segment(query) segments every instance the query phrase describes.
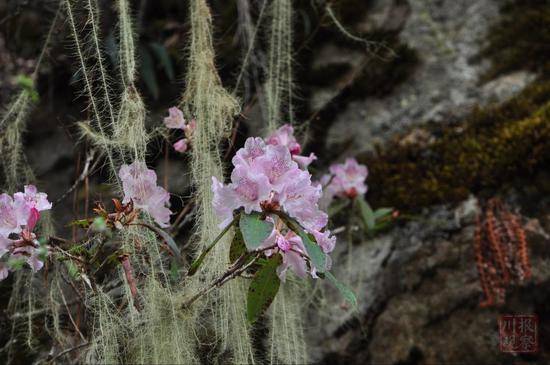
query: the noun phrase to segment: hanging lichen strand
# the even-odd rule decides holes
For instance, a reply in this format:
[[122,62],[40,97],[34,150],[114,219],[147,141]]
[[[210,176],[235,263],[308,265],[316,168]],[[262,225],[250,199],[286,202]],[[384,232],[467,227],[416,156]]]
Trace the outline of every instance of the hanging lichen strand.
[[[194,311],[182,315],[176,308],[176,297],[167,277],[164,259],[159,250],[157,239],[151,232],[140,227],[131,227],[123,232],[120,236],[121,245],[127,253],[123,256],[134,276],[145,278],[137,282],[135,289],[138,293],[132,292],[128,282],[125,269],[119,269],[119,279],[124,285],[124,300],[129,305],[122,310],[117,309],[111,297],[100,290],[90,298],[94,311],[97,324],[88,358],[90,362],[116,363],[115,362],[148,364],[153,363],[197,363],[194,327]],[[148,137],[144,124],[146,110],[135,85],[136,66],[133,28],[130,8],[127,0],[117,0],[120,52],[119,66],[123,90],[115,123],[111,126],[114,138],[108,144],[118,156],[121,162],[128,163],[135,162],[144,164]],[[137,244],[144,249],[135,249]]]
[[[60,9],[58,9],[47,33],[33,72],[29,79],[30,83],[23,88],[0,115],[0,153],[1,158],[0,186],[3,192],[13,193],[26,184],[32,183],[36,180],[34,174],[28,163],[23,148],[23,137],[26,127],[27,119],[35,104],[37,95],[34,86],[45,55],[50,45],[59,17]],[[11,340],[4,349],[6,353],[5,362],[9,364],[13,362],[20,348],[21,342],[24,342],[28,349],[32,349],[35,344],[33,314],[44,309],[39,307],[38,298],[45,293],[41,290],[45,287],[43,281],[28,272],[20,271],[14,273],[15,279],[12,285],[9,302],[5,313],[16,314],[26,314],[12,318],[10,333]],[[60,333],[55,326],[58,321],[56,302],[50,300],[50,312],[54,313],[53,317],[54,329],[46,325],[45,329],[54,337],[60,338]],[[55,234],[50,214],[46,213],[40,223],[40,231],[45,235]]]
[[292,7],[291,0],[273,0],[270,8],[271,22],[269,33],[269,43],[268,56],[267,75],[265,87],[265,117],[267,120],[268,131],[272,132],[283,122],[293,123],[292,90],[293,85],[292,68]]
[[[70,0],[64,1],[67,12],[67,17],[74,44],[75,51],[79,62],[81,76],[85,93],[88,97],[91,120],[79,123],[81,134],[106,154],[112,177],[118,182],[117,174],[118,168],[122,163],[137,159],[143,160],[145,156],[148,137],[144,124],[146,111],[140,96],[134,85],[136,66],[132,24],[128,6],[126,2],[118,2],[119,17],[120,59],[119,65],[122,82],[118,83],[111,80],[105,66],[104,53],[102,49],[99,28],[99,10],[95,1],[89,0],[82,2],[84,9],[77,8],[77,3]],[[84,28],[77,28],[77,12],[83,10],[86,21]],[[119,88],[122,83],[121,97],[117,98],[113,97],[112,89]]]
[[148,137],[145,126],[145,117],[146,111],[142,100],[135,86],[136,64],[135,58],[134,35],[131,19],[129,6],[127,0],[118,0],[119,22],[119,38],[120,70],[122,81],[123,90],[120,105],[120,111],[113,129],[113,136],[115,141],[120,141],[121,154],[127,158],[126,153],[132,157],[129,162],[133,160],[145,160],[146,149]]
[[38,58],[33,72],[29,79],[30,84],[25,86],[13,101],[8,106],[4,112],[0,114],[0,150],[3,179],[1,187],[6,189],[8,193],[13,193],[24,184],[29,183],[34,181],[34,175],[29,165],[23,152],[22,136],[26,128],[26,120],[34,104],[38,100],[32,100],[38,98],[34,87],[41,64],[48,49],[60,14],[60,9],[58,9],[48,31],[41,51]]
[[[197,219],[197,227],[199,243],[198,248],[206,247],[220,231],[212,205],[212,193],[210,189],[213,176],[223,180],[222,162],[218,145],[223,138],[229,134],[231,127],[231,120],[239,111],[238,103],[222,86],[215,67],[215,58],[212,41],[211,18],[210,11],[205,0],[191,0],[189,13],[191,26],[191,32],[188,50],[187,86],[182,101],[182,107],[188,118],[196,118],[197,126],[194,134],[192,160],[192,171],[200,209]],[[254,363],[254,357],[243,305],[246,295],[243,283],[237,278],[208,297],[213,328],[220,354],[229,350],[233,356],[232,363]],[[207,282],[221,274],[226,268],[229,258],[229,241],[219,243],[208,258],[200,275]],[[201,328],[205,323],[197,323]]]
[[[282,118],[288,118],[284,122],[293,122],[292,95],[292,5],[290,0],[274,0],[271,5],[270,12],[270,21],[267,77],[265,89],[265,107],[268,133],[275,131],[283,122]],[[279,294],[274,301],[269,326],[270,331],[268,349],[268,359],[270,363],[300,364],[307,363],[307,355],[304,336],[302,308],[300,302],[304,297],[304,290],[303,283],[290,284],[290,282],[283,285]]]

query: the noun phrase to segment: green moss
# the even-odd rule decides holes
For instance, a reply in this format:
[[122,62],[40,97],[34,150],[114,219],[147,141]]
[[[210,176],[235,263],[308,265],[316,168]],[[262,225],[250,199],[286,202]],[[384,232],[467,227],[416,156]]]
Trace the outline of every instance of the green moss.
[[492,66],[481,81],[487,81],[501,74],[517,70],[527,70],[548,75],[550,74],[550,59],[548,55],[548,47],[550,43],[550,2],[546,0],[517,0],[509,2],[502,7],[500,20],[490,28],[488,39],[488,43],[479,56],[486,57],[492,60]]
[[519,178],[529,178],[548,169],[550,159],[550,82],[539,82],[529,86],[520,94],[502,105],[475,110],[462,122],[451,128],[432,127],[432,134],[441,136],[434,143],[424,146],[416,144],[403,146],[396,140],[376,156],[363,156],[359,159],[368,165],[370,170],[369,183],[370,190],[369,197],[375,205],[386,205],[398,207],[402,209],[412,209],[438,203],[458,201],[467,197],[469,193],[478,193],[487,189],[494,191]]

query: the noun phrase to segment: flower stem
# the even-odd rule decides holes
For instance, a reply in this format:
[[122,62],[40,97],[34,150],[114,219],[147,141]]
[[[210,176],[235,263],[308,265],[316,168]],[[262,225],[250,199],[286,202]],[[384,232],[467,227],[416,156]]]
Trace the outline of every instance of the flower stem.
[[192,264],[188,272],[188,275],[191,275],[195,274],[197,270],[204,260],[206,256],[215,246],[220,240],[229,230],[237,221],[240,215],[236,215],[233,219],[220,233],[213,241],[200,255]]

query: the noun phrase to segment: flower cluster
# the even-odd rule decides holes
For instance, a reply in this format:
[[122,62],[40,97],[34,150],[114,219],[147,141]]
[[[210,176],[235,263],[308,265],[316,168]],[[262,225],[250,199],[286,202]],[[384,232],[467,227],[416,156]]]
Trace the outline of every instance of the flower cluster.
[[[35,186],[31,185],[24,186],[24,192],[18,192],[11,196],[5,193],[0,194],[0,280],[5,279],[14,267],[9,263],[26,262],[35,272],[42,269],[44,257],[47,252],[46,247],[41,247],[34,233],[32,232],[40,217],[40,212],[51,209],[52,205],[48,200],[46,194],[38,192]],[[4,261],[6,257],[4,256],[9,253],[8,261]]]
[[172,107],[168,109],[169,116],[164,118],[164,123],[167,128],[172,129],[180,129],[184,131],[185,138],[183,138],[174,143],[173,146],[176,151],[183,153],[187,150],[193,134],[196,127],[196,122],[193,118],[188,124],[184,119],[182,111],[176,107]]
[[[221,221],[220,226],[226,226],[233,218],[233,211],[242,207],[245,213],[281,210],[297,221],[305,230],[313,235],[324,253],[328,254],[334,249],[335,239],[328,230],[324,230],[328,220],[327,214],[319,209],[318,201],[322,193],[321,186],[312,183],[310,174],[305,168],[315,157],[312,153],[309,157],[299,156],[301,148],[294,137],[292,127],[285,125],[266,139],[250,137],[246,141],[244,147],[237,151],[232,161],[234,168],[231,175],[231,184],[225,185],[213,177],[212,189],[214,194],[213,205]],[[281,221],[274,222],[274,230],[262,245],[263,248],[274,247],[266,252],[268,256],[280,252],[283,257],[283,263],[278,270],[279,275],[283,281],[288,268],[292,268],[294,272],[300,276],[304,276],[308,270],[305,258],[305,251],[301,238],[286,229]],[[311,268],[311,273],[315,278],[315,269]]]
[[353,158],[349,158],[342,164],[332,164],[329,169],[330,174],[324,175],[321,179],[321,183],[324,187],[324,195],[323,199],[330,201],[334,197],[341,197],[354,198],[359,195],[364,195],[367,191],[367,185],[364,183],[368,175],[368,170],[366,166],[360,164]]
[[165,227],[169,226],[171,212],[169,209],[169,203],[170,195],[166,190],[161,187],[157,186],[157,176],[154,170],[148,169],[144,162],[135,161],[130,165],[123,165],[119,171],[119,176],[122,182],[124,195],[122,203],[126,203],[133,202],[134,207],[141,209],[149,214],[161,227]]

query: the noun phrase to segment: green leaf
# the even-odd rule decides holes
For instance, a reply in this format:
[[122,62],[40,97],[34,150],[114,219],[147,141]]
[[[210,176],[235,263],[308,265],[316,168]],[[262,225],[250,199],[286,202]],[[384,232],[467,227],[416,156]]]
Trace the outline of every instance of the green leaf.
[[144,47],[139,47],[141,61],[140,66],[140,74],[145,84],[155,100],[159,98],[159,89],[155,72],[153,59],[149,51]]
[[383,207],[384,208],[379,208],[374,211],[374,216],[376,220],[378,220],[389,215],[393,212],[393,208],[389,208]]
[[33,102],[35,102],[39,101],[39,95],[35,88],[34,82],[32,78],[26,75],[20,74],[19,76],[18,74],[16,81],[19,86],[27,92],[30,98]]
[[25,259],[21,258],[10,258],[7,264],[11,271],[15,271],[21,269],[26,261]]
[[157,42],[152,42],[149,44],[154,54],[159,61],[167,76],[170,81],[173,82],[175,78],[175,75],[173,66],[172,61],[165,46]]
[[327,271],[324,275],[339,291],[347,303],[348,302],[355,310],[357,307],[357,300],[355,295],[353,291],[348,287],[342,283],[337,280],[333,275],[333,274]]
[[318,273],[323,273],[326,269],[326,254],[322,251],[320,247],[316,242],[314,238],[311,234],[306,233],[304,229],[300,225],[297,221],[286,214],[282,212],[277,212],[277,215],[284,221],[287,226],[301,238],[305,248],[308,256],[311,262],[316,269]]
[[105,218],[101,217],[95,217],[93,220],[91,227],[94,232],[103,232],[107,230],[107,226]]
[[371,207],[370,206],[365,200],[363,197],[359,196],[356,199],[361,215],[364,224],[366,229],[370,230],[374,228],[375,224],[375,217]]
[[325,272],[326,268],[326,254],[323,252],[318,244],[316,244],[314,238],[301,229],[297,233],[301,238],[309,258],[310,258],[311,262],[316,269],[317,272],[321,273]]
[[275,297],[280,287],[280,280],[275,269],[283,262],[280,253],[271,257],[266,264],[257,271],[250,285],[247,296],[247,319],[249,323],[253,323],[268,309]]
[[258,248],[271,233],[273,230],[273,223],[261,218],[262,218],[261,213],[253,212],[250,214],[241,214],[239,225],[246,246],[249,252]]
[[177,259],[181,262],[183,261],[182,259],[181,252],[173,238],[165,231],[152,225],[146,225],[146,227],[150,229],[159,235],[165,242],[169,247],[172,252]]
[[179,272],[179,266],[177,261],[173,259],[172,258],[170,265],[170,276],[173,282],[178,282],[180,277]]
[[233,239],[231,243],[229,254],[229,259],[232,264],[234,262],[245,253],[247,252],[246,246],[241,232],[240,229],[236,229],[235,232]]
[[67,269],[69,275],[73,280],[78,278],[79,276],[79,270],[75,263],[71,260],[66,260],[68,261],[64,261],[64,263]]
[[85,229],[90,227],[90,221],[87,219],[82,219],[80,220],[76,220],[72,221],[67,225],[70,226],[75,226],[80,227]]

